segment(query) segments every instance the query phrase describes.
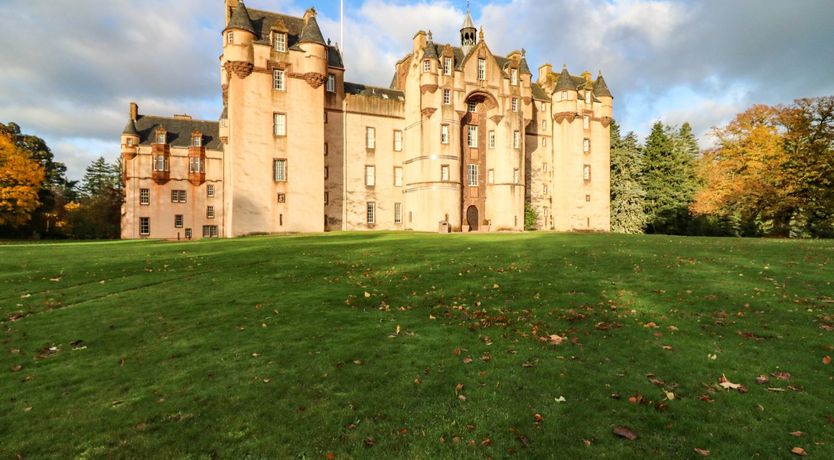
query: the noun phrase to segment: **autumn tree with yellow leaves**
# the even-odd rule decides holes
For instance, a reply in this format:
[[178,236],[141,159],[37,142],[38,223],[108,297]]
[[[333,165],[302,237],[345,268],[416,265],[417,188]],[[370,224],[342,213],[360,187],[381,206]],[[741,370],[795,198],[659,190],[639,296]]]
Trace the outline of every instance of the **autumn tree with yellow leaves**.
[[0,225],[15,228],[28,223],[33,212],[41,205],[38,194],[45,177],[44,169],[41,165],[30,159],[26,153],[21,151],[9,137],[4,134],[0,134]]

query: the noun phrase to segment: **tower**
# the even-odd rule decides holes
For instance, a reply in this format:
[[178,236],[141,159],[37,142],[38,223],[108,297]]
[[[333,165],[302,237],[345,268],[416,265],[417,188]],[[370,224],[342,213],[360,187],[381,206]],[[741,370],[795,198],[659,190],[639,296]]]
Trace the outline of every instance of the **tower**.
[[471,50],[477,43],[477,30],[471,16],[469,7],[467,4],[467,13],[462,27],[460,31],[461,37],[461,45],[464,55],[468,55]]

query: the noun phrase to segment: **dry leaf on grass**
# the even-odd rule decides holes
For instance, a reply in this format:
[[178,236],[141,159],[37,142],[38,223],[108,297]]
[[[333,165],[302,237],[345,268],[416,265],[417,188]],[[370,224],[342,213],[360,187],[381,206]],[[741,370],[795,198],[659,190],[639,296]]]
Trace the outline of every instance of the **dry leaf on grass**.
[[790,432],[789,434],[796,437],[800,437],[804,435],[805,434],[801,431],[793,431],[795,432]]
[[795,447],[791,449],[791,453],[792,453],[798,456],[803,456],[803,457],[808,455],[804,448],[799,447]]
[[749,390],[742,384],[733,383],[727,379],[725,375],[721,374],[723,375],[719,379],[719,385],[723,388],[727,390],[736,390],[741,393],[745,393]]
[[633,441],[637,439],[638,437],[633,431],[626,427],[615,427],[612,432],[617,436]]
[[707,457],[711,455],[711,453],[709,450],[697,448],[694,448],[695,453],[703,457]]
[[832,363],[832,359],[830,356],[827,356],[823,357],[822,361],[824,365],[829,365]]

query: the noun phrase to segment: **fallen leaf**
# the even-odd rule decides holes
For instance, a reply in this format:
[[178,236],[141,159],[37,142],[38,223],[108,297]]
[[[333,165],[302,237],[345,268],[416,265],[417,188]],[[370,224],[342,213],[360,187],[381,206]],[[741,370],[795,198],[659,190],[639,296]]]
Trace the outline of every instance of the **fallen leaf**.
[[332,452],[328,452],[326,455],[326,460],[335,460],[335,454]]
[[615,427],[612,432],[617,436],[633,441],[639,437],[632,431],[626,427]]
[[566,402],[566,398],[565,400],[564,396],[559,396],[561,397],[555,398],[555,402],[562,403]]
[[800,437],[804,435],[805,434],[801,431],[793,431],[795,432],[790,432],[789,434],[796,437]]
[[455,394],[458,396],[464,387],[464,385],[462,384],[457,384],[455,387]]
[[467,357],[463,359],[463,363],[465,364],[469,364],[473,362],[473,359],[471,357]]
[[453,355],[455,356],[459,356],[461,355],[462,351],[460,347],[456,347],[453,351]]
[[663,345],[662,348],[664,350],[669,351],[673,349],[674,348],[670,345]]
[[549,343],[553,345],[560,345],[565,339],[566,338],[558,335],[550,335],[549,338]]
[[267,384],[271,382],[271,379],[267,378],[264,378],[263,381],[263,383]]
[[697,448],[694,448],[694,451],[699,455],[703,457],[707,457],[711,455],[711,453],[709,450]]
[[787,372],[781,371],[771,372],[771,376],[784,381],[790,380],[791,376],[791,374]]
[[585,446],[590,446],[592,445],[592,441],[587,439],[584,439],[583,442]]
[[646,328],[652,328],[650,329],[658,328],[658,325],[654,322],[648,322],[643,325]]
[[530,368],[534,367],[534,364],[529,362],[526,362],[522,364],[522,367],[526,368]]
[[482,439],[481,444],[482,446],[487,447],[491,445],[491,441],[489,437]]
[[414,379],[414,384],[416,385],[420,385],[421,383],[421,381],[419,377],[418,377]]
[[15,373],[20,371],[21,369],[22,371],[22,366],[18,364],[11,368],[11,372]]
[[742,393],[746,393],[747,389],[743,385],[730,382],[723,373],[719,380],[719,385],[723,388],[729,390],[736,390]]
[[364,444],[366,448],[370,448],[374,446],[376,443],[375,439],[371,437],[364,439]]
[[822,361],[824,365],[830,365],[832,361],[832,359],[830,356],[827,356],[823,357]]
[[760,385],[761,385],[765,384],[769,382],[769,378],[765,375],[761,375],[756,378],[756,383]]
[[366,298],[370,298],[371,296],[372,295],[368,292],[364,292],[364,297]]
[[536,425],[542,424],[543,418],[540,413],[535,413],[534,416],[534,421]]
[[791,453],[792,453],[798,456],[803,456],[803,457],[808,455],[804,448],[799,447],[795,447],[791,449]]

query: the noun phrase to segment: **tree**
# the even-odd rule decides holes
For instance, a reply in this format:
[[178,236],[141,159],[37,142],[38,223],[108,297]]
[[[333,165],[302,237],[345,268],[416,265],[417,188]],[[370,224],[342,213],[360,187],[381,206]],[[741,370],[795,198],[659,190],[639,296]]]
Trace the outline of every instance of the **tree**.
[[688,124],[679,129],[664,126],[661,122],[655,122],[643,150],[643,158],[642,185],[646,194],[646,215],[648,223],[647,230],[652,233],[686,234],[690,220],[689,207],[693,200],[697,185],[693,155],[697,154],[699,148]]
[[0,132],[0,226],[6,226],[14,229],[26,224],[30,221],[32,214],[39,206],[38,192],[44,180],[44,168],[36,162],[31,160],[28,155],[15,145],[12,138]]
[[535,207],[534,207],[529,203],[525,203],[524,226],[526,231],[533,231],[537,229],[538,221],[538,213]]
[[108,164],[104,157],[99,157],[90,164],[86,169],[84,177],[79,188],[81,195],[88,198],[101,195],[107,193],[112,190],[116,190],[120,189],[120,166],[118,162],[112,164]]
[[115,239],[120,237],[120,231],[121,208],[123,201],[123,191],[121,171],[121,165],[119,161],[109,165],[104,158],[100,157],[92,162],[87,168],[80,187],[81,192],[79,202],[72,206],[68,206],[69,210],[67,219],[73,237],[85,239]]
[[619,125],[612,121],[611,128],[611,226],[614,232],[631,234],[642,233],[646,225],[645,202],[645,193],[640,182],[641,166],[641,157],[640,147],[636,136],[631,132],[624,138],[620,137]]

